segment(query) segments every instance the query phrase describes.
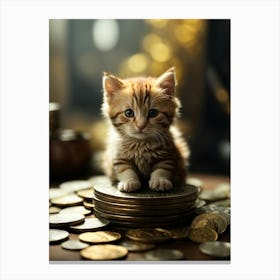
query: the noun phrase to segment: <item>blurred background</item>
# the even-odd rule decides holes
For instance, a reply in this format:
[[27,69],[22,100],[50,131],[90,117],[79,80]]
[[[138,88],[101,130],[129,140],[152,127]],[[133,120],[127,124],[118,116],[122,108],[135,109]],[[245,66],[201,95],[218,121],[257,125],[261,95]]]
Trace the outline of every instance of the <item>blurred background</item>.
[[102,71],[110,72],[122,78],[141,75],[150,76],[157,76],[172,66],[176,66],[176,73],[178,82],[177,93],[182,103],[182,116],[179,124],[191,148],[190,171],[196,173],[230,175],[230,20],[210,20],[190,19],[166,20],[168,19],[137,20],[70,20],[57,19],[49,21],[49,45],[50,133],[50,173],[51,179],[60,179],[81,176],[85,173],[96,174],[101,172],[99,168],[100,153],[103,149],[106,126],[101,116],[100,109],[102,102]]

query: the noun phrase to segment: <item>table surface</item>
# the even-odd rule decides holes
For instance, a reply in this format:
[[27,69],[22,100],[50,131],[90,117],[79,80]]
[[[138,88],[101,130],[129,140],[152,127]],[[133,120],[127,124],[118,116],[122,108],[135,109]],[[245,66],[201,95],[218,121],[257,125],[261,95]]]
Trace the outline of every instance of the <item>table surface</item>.
[[[200,252],[198,246],[199,244],[193,242],[187,238],[183,240],[172,240],[156,245],[156,249],[178,249],[184,253],[184,260],[195,261],[208,261],[213,260],[220,261],[222,259],[211,257]],[[49,258],[50,262],[65,261],[87,261],[82,259],[79,251],[74,251],[63,249],[60,244],[56,245],[49,245]],[[195,177],[203,181],[203,189],[211,190],[215,188],[218,184],[223,183],[228,183],[231,181],[228,177],[212,175],[200,174],[190,174],[190,177]],[[122,262],[129,261],[139,261],[143,262],[145,252],[129,252],[125,259],[121,260]],[[226,231],[218,237],[218,241],[225,241],[230,242],[230,224]],[[110,226],[105,230],[115,231],[122,234],[122,239],[114,244],[118,244],[120,242],[125,239],[124,234],[126,230]],[[69,239],[78,240],[78,234],[69,233]],[[229,258],[222,260],[223,261],[228,261],[231,259]],[[90,215],[86,217],[91,217],[95,215]]]

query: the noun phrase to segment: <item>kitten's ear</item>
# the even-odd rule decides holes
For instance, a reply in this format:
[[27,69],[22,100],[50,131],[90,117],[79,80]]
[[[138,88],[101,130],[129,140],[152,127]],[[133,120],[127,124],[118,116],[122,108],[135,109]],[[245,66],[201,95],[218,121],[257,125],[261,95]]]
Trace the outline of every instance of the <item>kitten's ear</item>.
[[123,82],[119,79],[113,75],[109,74],[110,73],[103,72],[103,88],[105,92],[108,97],[111,97],[122,88],[123,84]]
[[164,94],[171,95],[175,96],[175,88],[177,83],[176,78],[175,71],[175,67],[173,67],[169,69],[156,79],[156,86],[160,87],[162,89]]

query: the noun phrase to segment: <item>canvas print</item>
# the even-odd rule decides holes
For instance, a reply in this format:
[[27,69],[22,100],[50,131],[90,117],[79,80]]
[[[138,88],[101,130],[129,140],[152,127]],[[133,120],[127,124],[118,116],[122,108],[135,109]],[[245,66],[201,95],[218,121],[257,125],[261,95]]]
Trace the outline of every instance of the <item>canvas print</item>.
[[231,219],[230,178],[230,19],[49,19],[49,26],[49,261],[111,261],[128,262],[175,261],[179,262],[196,261],[230,263],[230,223]]

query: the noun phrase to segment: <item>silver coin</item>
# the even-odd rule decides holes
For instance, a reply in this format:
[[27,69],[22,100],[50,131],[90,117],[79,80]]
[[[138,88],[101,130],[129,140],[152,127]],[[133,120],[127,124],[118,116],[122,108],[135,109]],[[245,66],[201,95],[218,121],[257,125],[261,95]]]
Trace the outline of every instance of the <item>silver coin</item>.
[[205,200],[197,199],[195,203],[195,207],[198,208],[202,207],[202,206],[206,205],[206,201]]
[[66,195],[70,192],[68,192],[65,190],[64,190],[57,188],[50,188],[49,191],[49,199],[52,200],[50,199],[61,197]]
[[90,181],[86,180],[75,180],[71,181],[67,181],[60,184],[59,187],[61,189],[68,192],[74,192],[86,189],[92,188],[92,183]]
[[111,182],[109,178],[105,176],[101,175],[97,175],[99,176],[94,176],[89,178],[88,181],[90,181],[92,185],[93,186],[97,184],[101,185],[104,184],[110,184]]
[[50,244],[57,244],[67,239],[68,239],[69,235],[69,233],[68,232],[64,230],[54,229],[49,229],[49,240]]
[[68,240],[64,242],[61,245],[61,246],[63,249],[72,250],[81,250],[89,246],[89,244],[82,242],[78,240]]
[[209,242],[201,243],[199,246],[200,251],[205,254],[216,257],[225,258],[226,258],[230,256],[230,244],[229,242],[215,241],[211,241]]
[[230,199],[224,199],[226,200],[215,201],[217,202],[210,203],[207,205],[212,205],[224,207],[229,207],[231,206],[231,202]]
[[152,261],[169,260],[180,260],[184,258],[184,253],[181,251],[173,249],[155,249],[144,254],[145,259]]
[[59,213],[79,213],[84,215],[88,215],[91,214],[91,211],[87,209],[83,206],[71,206],[73,207],[69,207],[62,209],[61,209]]
[[101,230],[102,229],[109,225],[110,222],[109,221],[105,219],[93,218],[86,218],[83,224],[75,226],[72,226],[70,227],[71,231],[78,233],[82,233],[84,232]]
[[177,186],[168,192],[155,192],[148,188],[143,187],[140,191],[133,193],[127,193],[119,191],[116,186],[114,186],[111,184],[95,184],[94,187],[95,196],[100,199],[105,198],[112,201],[117,202],[126,202],[128,203],[133,201],[134,203],[141,204],[161,203],[168,200],[171,204],[171,201],[175,202],[184,201],[189,201],[194,199],[197,195],[197,188],[191,185],[184,184],[180,186]]
[[187,177],[186,183],[197,187],[197,188],[201,188],[203,185],[203,181],[195,177]]
[[78,213],[68,214],[62,214],[58,213],[60,214],[54,214],[49,216],[49,223],[51,227],[58,227],[74,225],[81,223],[84,221],[85,217],[84,215]]

